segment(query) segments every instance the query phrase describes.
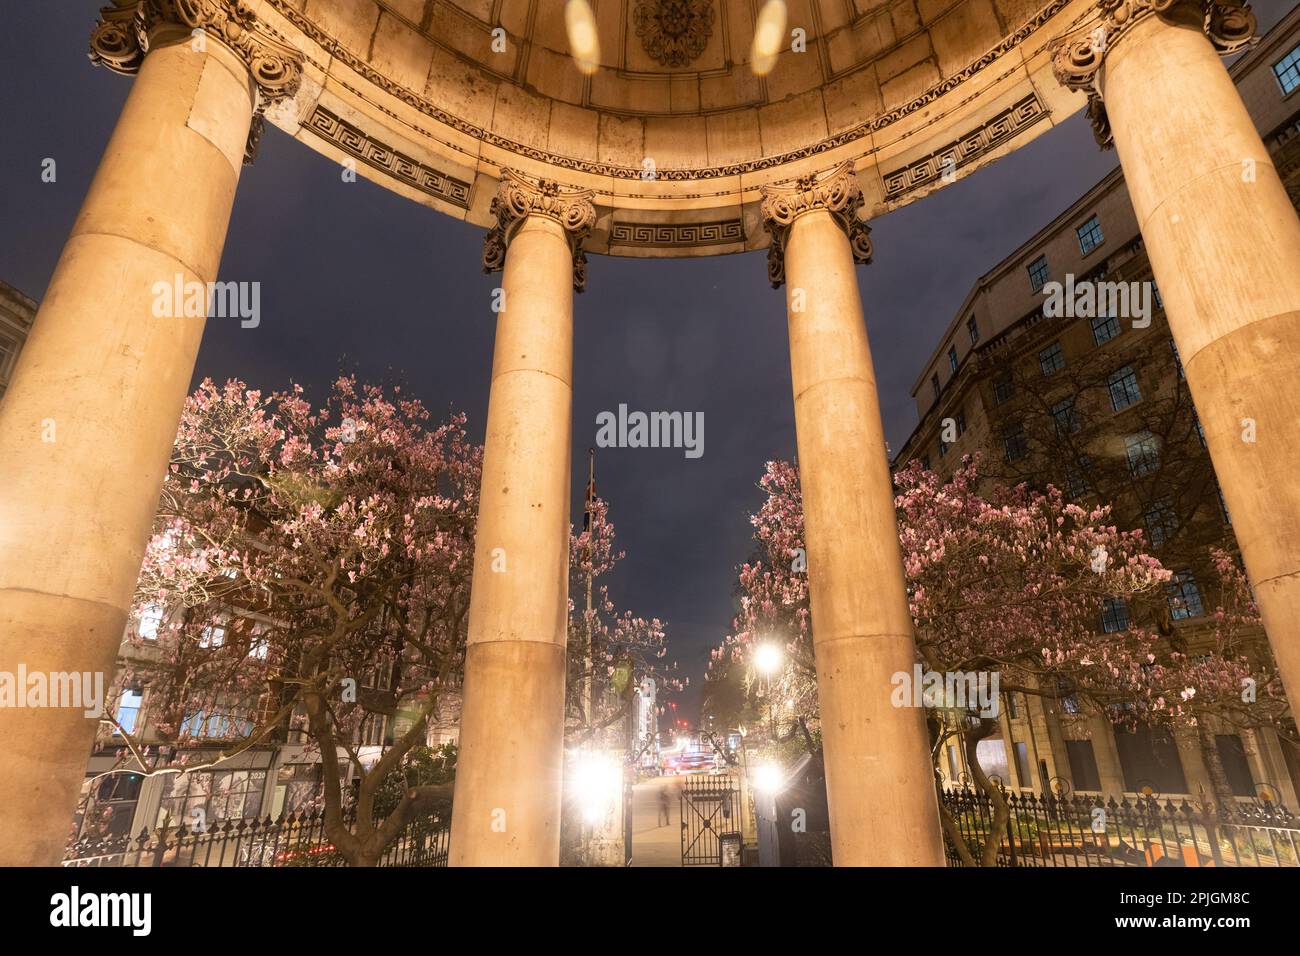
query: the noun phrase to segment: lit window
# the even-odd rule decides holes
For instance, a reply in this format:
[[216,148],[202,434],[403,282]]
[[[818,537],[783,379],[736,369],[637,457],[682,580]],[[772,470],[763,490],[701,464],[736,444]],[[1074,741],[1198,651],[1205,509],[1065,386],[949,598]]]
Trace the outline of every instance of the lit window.
[[1131,366],[1124,366],[1110,375],[1108,382],[1111,403],[1114,410],[1119,411],[1135,404],[1142,398],[1135,372]]
[[[119,698],[115,717],[122,730],[128,733],[134,732],[140,709],[142,705],[142,693],[127,689],[122,692]],[[114,727],[114,734],[118,735],[122,732]]]
[[1086,256],[1103,242],[1104,238],[1098,219],[1095,215],[1076,229],[1080,247],[1081,254]]
[[1095,344],[1099,346],[1117,336],[1122,331],[1116,318],[1112,316],[1099,316],[1090,320]]
[[1159,465],[1159,454],[1158,441],[1150,431],[1146,430],[1125,437],[1126,454],[1131,474],[1135,477],[1140,477],[1154,471]]
[[1300,85],[1300,44],[1288,52],[1283,58],[1273,65],[1273,70],[1281,87],[1283,94],[1288,94]]
[[220,648],[224,643],[226,632],[225,627],[214,623],[203,628],[200,634],[198,645],[203,648]]
[[1155,501],[1144,513],[1144,519],[1153,547],[1159,547],[1175,534],[1179,526],[1177,517],[1169,497],[1163,497]]
[[156,640],[158,636],[158,631],[164,616],[164,608],[160,605],[150,604],[142,608],[139,614],[137,632],[142,639],[151,640]]
[[957,351],[955,345],[951,345],[948,353],[948,357],[951,372],[956,373],[958,365]]
[[1075,409],[1075,400],[1072,396],[1055,403],[1051,409],[1055,424],[1056,433],[1059,438],[1071,434],[1077,433],[1081,427],[1081,423]]
[[979,339],[979,333],[975,317],[971,316],[968,320],[966,326],[971,344],[974,345],[978,343]]
[[1059,342],[1055,342],[1037,354],[1043,376],[1048,376],[1065,367],[1064,356]]
[[1116,633],[1127,629],[1129,625],[1129,614],[1126,602],[1120,597],[1109,597],[1104,600],[1102,610],[1102,628],[1105,633]]
[[1027,267],[1032,291],[1036,293],[1040,291],[1048,280],[1048,265],[1045,256],[1040,256]]
[[1166,587],[1166,591],[1172,618],[1177,621],[1204,615],[1200,594],[1193,575],[1190,571],[1183,570],[1177,573]]

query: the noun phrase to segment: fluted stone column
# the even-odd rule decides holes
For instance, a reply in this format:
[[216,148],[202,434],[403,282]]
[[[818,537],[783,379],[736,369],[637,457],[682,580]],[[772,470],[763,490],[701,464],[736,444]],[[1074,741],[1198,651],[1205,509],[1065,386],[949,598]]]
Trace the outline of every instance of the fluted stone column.
[[1204,0],[1129,0],[1102,5],[1099,32],[1059,49],[1056,75],[1068,86],[1089,93],[1089,112],[1100,142],[1117,148],[1126,183],[1251,583],[1291,701],[1300,700],[1300,391],[1300,223],[1265,147],[1219,55],[1243,48],[1255,31],[1254,15],[1235,3]]
[[[105,9],[92,38],[92,58],[121,73],[138,74],[47,291],[0,409],[0,672],[100,674],[108,687],[205,320],[155,315],[155,283],[214,281],[254,118],[267,103],[294,92],[301,72],[296,53],[265,33],[240,5],[220,0],[195,5],[156,0],[143,4],[122,1]],[[37,708],[0,706],[0,864],[56,864],[67,842],[97,723],[79,707]]]
[[559,859],[567,622],[572,382],[572,290],[582,288],[586,264],[580,245],[596,219],[590,191],[566,189],[507,171],[492,205],[498,221],[485,240],[486,270],[504,269],[488,411],[471,600],[465,682],[450,845],[452,866],[555,866]]
[[811,608],[834,863],[840,866],[875,865],[942,866],[944,861],[934,779],[923,709],[891,706],[892,675],[911,672],[916,657],[875,377],[855,272],[856,264],[871,261],[868,228],[857,218],[863,195],[848,165],[789,187],[764,189],[763,214],[772,239],[768,269],[774,286],[787,285],[790,349]]

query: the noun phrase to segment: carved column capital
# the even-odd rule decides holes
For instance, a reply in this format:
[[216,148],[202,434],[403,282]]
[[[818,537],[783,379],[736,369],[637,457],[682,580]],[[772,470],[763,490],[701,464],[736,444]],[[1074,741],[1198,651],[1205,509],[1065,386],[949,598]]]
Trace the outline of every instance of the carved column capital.
[[1096,141],[1104,148],[1111,148],[1113,141],[1097,77],[1107,54],[1136,24],[1153,15],[1168,20],[1179,18],[1191,23],[1199,20],[1202,29],[1216,50],[1223,56],[1233,53],[1250,44],[1258,24],[1246,0],[1097,0],[1095,16],[1080,25],[1076,31],[1056,41],[1053,50],[1053,70],[1058,82],[1070,89],[1085,92],[1088,97],[1087,115],[1092,125]]
[[502,271],[508,247],[519,225],[530,216],[541,216],[557,222],[563,228],[573,259],[573,287],[576,292],[584,292],[586,276],[586,257],[581,245],[594,227],[596,216],[593,190],[565,186],[550,180],[533,178],[512,169],[503,169],[503,175],[491,205],[491,212],[497,221],[485,236],[483,256],[484,272]]
[[247,65],[257,96],[245,161],[251,163],[263,130],[263,114],[267,108],[296,94],[302,79],[303,55],[255,16],[247,0],[113,0],[113,5],[101,8],[100,19],[91,34],[89,56],[92,62],[124,75],[133,75],[138,71],[150,48],[151,37],[158,28],[170,25],[190,32],[201,31],[204,38],[221,42]]
[[819,210],[828,212],[844,231],[851,245],[854,261],[859,264],[870,264],[872,252],[868,225],[857,215],[865,199],[851,164],[846,162],[828,171],[799,178],[792,184],[762,186],[761,213],[765,230],[771,235],[768,256],[769,280],[774,288],[779,288],[785,281],[785,250],[791,227],[800,215]]

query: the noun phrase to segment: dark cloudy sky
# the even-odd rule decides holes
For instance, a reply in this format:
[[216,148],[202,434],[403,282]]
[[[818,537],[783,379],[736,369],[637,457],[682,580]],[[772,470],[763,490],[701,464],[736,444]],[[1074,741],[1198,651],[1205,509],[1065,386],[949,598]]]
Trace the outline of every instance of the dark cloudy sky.
[[[626,403],[631,409],[704,411],[706,451],[699,460],[663,449],[600,449],[596,476],[628,556],[611,584],[617,601],[639,613],[667,620],[671,653],[697,688],[708,654],[730,625],[734,568],[750,551],[748,516],[761,499],[755,485],[765,460],[795,453],[783,294],[768,288],[763,252],[692,260],[639,260],[591,256],[587,293],[577,297],[574,416],[574,515],[580,515],[586,448],[594,442],[596,413]],[[467,412],[475,439],[482,440],[493,339],[490,294],[500,279],[481,274],[482,230],[416,205],[365,181],[343,184],[337,166],[269,128],[256,165],[243,171],[220,278],[262,282],[261,327],[242,330],[237,320],[209,320],[195,377],[238,377],[267,390],[298,380],[316,392],[345,364],[366,379],[399,378],[436,411],[452,405]],[[916,423],[908,388],[974,281],[1108,172],[1117,158],[1098,149],[1079,114],[986,170],[872,223],[875,260],[859,272],[889,442],[897,449]],[[89,64],[87,38],[103,0],[49,0],[10,4],[1,38],[0,277],[39,301],[131,82]],[[1293,6],[1287,0],[1254,3],[1264,28]],[[57,183],[41,183],[42,160],[57,160]]]

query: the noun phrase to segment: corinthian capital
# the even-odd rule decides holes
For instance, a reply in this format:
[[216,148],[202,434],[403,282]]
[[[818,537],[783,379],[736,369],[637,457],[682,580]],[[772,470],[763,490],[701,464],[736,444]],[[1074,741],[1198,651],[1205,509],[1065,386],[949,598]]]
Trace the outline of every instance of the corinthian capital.
[[301,82],[303,55],[255,17],[247,0],[113,0],[113,5],[102,8],[99,21],[91,34],[89,57],[92,61],[119,73],[131,75],[137,72],[150,48],[151,37],[158,28],[170,25],[192,33],[200,30],[203,39],[219,42],[236,54],[247,66],[257,91],[254,122],[250,137],[250,160],[262,130],[262,113],[275,102],[295,96]]
[[1219,53],[1225,55],[1238,51],[1251,42],[1256,30],[1256,19],[1248,4],[1242,0],[1097,0],[1095,17],[1079,25],[1077,31],[1057,41],[1053,53],[1053,70],[1058,81],[1068,88],[1085,92],[1088,97],[1087,113],[1098,143],[1108,149],[1113,141],[1097,77],[1106,55],[1138,23],[1153,15],[1168,20],[1180,19],[1186,22],[1200,22],[1202,30]]
[[858,181],[849,162],[823,173],[803,177],[788,185],[763,186],[761,210],[764,227],[771,237],[768,254],[769,280],[774,288],[779,288],[785,281],[785,249],[791,227],[797,218],[806,213],[819,210],[828,212],[844,231],[850,243],[855,263],[866,264],[871,261],[872,250],[868,225],[857,216],[864,200]]
[[496,223],[485,236],[483,257],[485,273],[497,272],[504,268],[507,249],[519,225],[530,216],[541,216],[557,222],[563,229],[573,257],[573,285],[575,291],[581,292],[585,289],[586,259],[581,243],[590,234],[596,218],[592,190],[567,187],[553,181],[533,178],[511,169],[505,169],[491,207]]

